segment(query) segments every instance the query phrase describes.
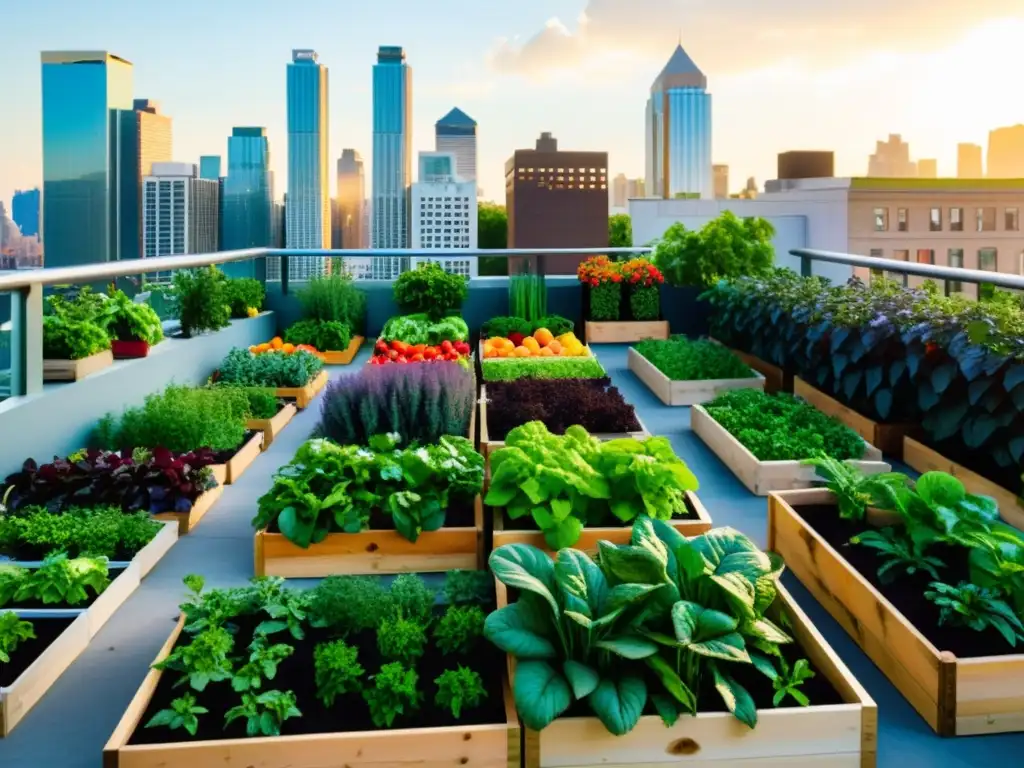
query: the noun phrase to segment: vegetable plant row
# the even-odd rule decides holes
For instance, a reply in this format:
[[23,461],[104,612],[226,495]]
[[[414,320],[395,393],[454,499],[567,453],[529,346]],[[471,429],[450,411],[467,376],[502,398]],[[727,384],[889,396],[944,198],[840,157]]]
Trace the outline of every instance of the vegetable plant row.
[[853,410],[877,422],[919,425],[926,443],[943,455],[1017,494],[1024,486],[1021,476],[1024,471],[1024,305],[1018,295],[994,292],[982,301],[943,296],[933,283],[910,289],[886,280],[836,286],[818,278],[803,278],[783,269],[765,276],[720,283],[704,295],[713,304],[712,335],[729,345],[790,371]]

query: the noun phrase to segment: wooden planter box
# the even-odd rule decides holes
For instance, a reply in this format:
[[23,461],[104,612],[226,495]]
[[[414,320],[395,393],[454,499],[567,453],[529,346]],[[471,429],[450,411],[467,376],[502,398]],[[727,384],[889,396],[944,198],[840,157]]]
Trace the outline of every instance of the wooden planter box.
[[344,351],[327,350],[322,352],[325,365],[346,365],[351,364],[359,350],[365,339],[363,336],[353,335],[349,345]]
[[43,359],[43,381],[78,381],[96,372],[112,365],[114,360],[112,352],[108,349],[78,360]]
[[393,530],[370,530],[357,533],[329,533],[324,541],[304,549],[294,544],[281,534],[261,530],[256,532],[254,540],[255,572],[256,576],[279,576],[287,578],[314,578],[346,574],[387,574],[411,572],[430,573],[460,569],[473,570],[483,567],[483,510],[481,498],[477,496],[474,502],[474,527],[443,527],[436,531],[422,533],[414,544]]
[[256,432],[236,453],[225,465],[225,473],[224,484],[234,484],[261,453],[264,439],[264,433]]
[[950,652],[939,650],[884,597],[799,515],[800,506],[832,503],[835,497],[825,489],[772,494],[769,500],[768,527],[768,548],[783,556],[787,566],[881,670],[937,733],[944,736],[999,733],[1024,730],[1024,654],[959,659]]
[[[764,361],[754,355],[730,348],[730,351],[751,368],[765,377],[765,391],[769,393],[783,392],[792,393],[794,389],[794,375],[775,365]],[[717,340],[712,338],[711,340],[721,344]]]
[[962,482],[969,493],[989,496],[995,499],[999,507],[1001,517],[1009,524],[1019,529],[1024,529],[1024,503],[1011,491],[950,460],[911,437],[904,437],[903,458],[904,462],[918,472],[941,471],[955,476]]
[[[516,529],[517,521],[508,519],[503,509],[493,509],[493,544],[494,548],[507,544],[520,543],[532,545],[554,557],[556,553],[548,548],[543,535],[540,531]],[[598,551],[598,542],[603,540],[616,544],[629,544],[633,527],[628,525],[623,527],[585,527],[573,548],[592,555]],[[691,537],[704,533],[712,528],[711,517],[694,492],[686,492],[687,500],[696,514],[696,519],[675,519],[671,521],[671,526],[684,536]]]
[[[144,725],[141,721],[163,673],[151,668],[104,748],[102,768],[319,768],[449,768],[454,765],[475,768],[520,768],[521,730],[508,685],[504,686],[505,721],[497,724],[413,729],[384,729],[377,731],[213,740],[200,742],[135,745],[127,744],[136,730]],[[163,660],[170,653],[183,627],[182,617],[153,663]]]
[[[523,728],[523,768],[576,768],[600,766],[650,768],[654,766],[689,765],[704,768],[733,766],[747,768],[875,768],[877,751],[877,706],[780,582],[775,611],[783,610],[792,622],[789,629],[815,669],[832,684],[844,700],[843,704],[758,710],[758,725],[753,731],[726,712],[711,712],[680,716],[675,725],[668,729],[657,715],[644,715],[632,731],[622,736],[611,735],[595,717],[559,718],[541,732]],[[497,591],[499,607],[508,603],[506,589],[499,582]],[[514,661],[510,656],[509,666],[514,669]]]
[[669,338],[669,322],[664,320],[654,321],[619,321],[605,322],[587,320],[585,324],[585,344],[606,343],[631,343],[651,338],[664,340]]
[[9,686],[0,688],[0,737],[7,736],[64,672],[80,655],[110,617],[135,590],[139,585],[141,578],[148,574],[159,560],[177,540],[178,530],[176,525],[168,523],[144,548],[137,553],[128,566],[87,609],[13,609],[22,618],[35,622],[47,621],[46,617],[74,617],[73,621],[29,667]]
[[793,392],[824,413],[835,418],[855,431],[869,443],[875,446],[885,454],[901,459],[903,452],[903,438],[915,429],[917,425],[906,423],[897,423],[889,424],[876,422],[860,414],[796,376],[793,381]]
[[178,525],[178,535],[185,535],[197,525],[213,505],[223,494],[224,486],[222,482],[217,486],[204,492],[196,499],[190,511],[186,512],[166,512],[154,514],[155,519],[163,521],[175,521]]
[[275,391],[275,395],[280,398],[292,399],[296,401],[296,405],[298,409],[306,409],[315,397],[326,385],[329,379],[328,371],[322,370],[313,380],[303,387],[292,388],[286,387],[278,387]]
[[[815,468],[795,460],[783,461],[760,461],[728,431],[710,416],[702,406],[694,405],[691,411],[691,428],[734,473],[753,494],[765,496],[772,492],[814,487],[818,480]],[[876,474],[890,471],[891,466],[883,461],[881,451],[866,442],[863,459],[849,462],[866,474]]]
[[244,427],[248,430],[259,430],[263,432],[263,440],[261,450],[266,451],[276,437],[295,416],[298,410],[295,404],[289,403],[281,408],[276,415],[269,419],[248,419]]
[[695,380],[691,381],[678,381],[670,379],[635,349],[631,348],[627,351],[628,368],[665,404],[671,406],[688,406],[709,402],[725,391],[744,388],[765,390],[765,377],[755,371],[755,378]]
[[[487,412],[486,385],[482,385],[480,391],[479,409],[480,413],[480,451],[485,459],[485,472],[489,465],[490,455],[495,451],[504,447],[505,443],[501,440],[491,440],[488,433]],[[624,438],[644,439],[651,436],[637,414],[637,420],[641,430],[627,433],[607,434],[595,434],[594,436],[601,440],[608,440]]]

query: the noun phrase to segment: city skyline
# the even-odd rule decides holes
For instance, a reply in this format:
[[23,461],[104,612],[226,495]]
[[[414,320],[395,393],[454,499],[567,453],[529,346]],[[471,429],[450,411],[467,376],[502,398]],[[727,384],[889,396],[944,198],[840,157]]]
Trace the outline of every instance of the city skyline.
[[[643,177],[643,107],[649,86],[678,39],[706,73],[715,96],[714,162],[731,165],[735,178],[771,178],[777,152],[800,147],[835,149],[837,175],[857,175],[877,138],[899,131],[921,157],[937,158],[940,176],[955,175],[957,143],[987,144],[988,130],[1024,122],[1024,105],[1005,97],[997,74],[1013,64],[1015,42],[1024,31],[1024,14],[1017,3],[993,0],[984,10],[940,3],[941,22],[914,30],[910,47],[896,32],[910,30],[912,1],[892,11],[873,1],[851,9],[827,2],[805,14],[795,1],[772,10],[770,27],[759,34],[744,34],[766,18],[756,7],[735,31],[720,18],[728,9],[684,13],[681,0],[642,0],[623,18],[623,2],[562,0],[498,9],[470,7],[452,0],[432,6],[429,14],[407,1],[387,15],[365,8],[345,9],[341,33],[331,21],[343,15],[330,3],[312,0],[279,19],[257,11],[270,3],[255,0],[237,36],[221,40],[214,30],[232,13],[188,0],[170,8],[133,14],[123,0],[109,0],[104,8],[105,25],[79,5],[56,0],[46,27],[31,23],[30,6],[18,5],[5,15],[5,29],[19,32],[0,43],[0,71],[6,73],[5,103],[18,118],[0,125],[0,199],[9,201],[13,191],[41,185],[39,51],[46,49],[106,49],[134,63],[136,93],[157,98],[175,121],[175,160],[194,162],[203,154],[225,154],[225,138],[234,125],[267,125],[279,190],[286,189],[285,78],[277,62],[296,45],[311,45],[341,74],[332,84],[331,157],[347,146],[371,155],[370,69],[377,44],[399,42],[418,67],[412,151],[431,148],[434,121],[457,105],[481,125],[478,181],[492,199],[501,197],[503,158],[541,131],[550,130],[581,150],[609,151],[611,172]],[[180,40],[157,30],[191,28],[197,46],[213,45],[227,52],[212,69],[204,56],[191,62],[180,56]],[[958,109],[946,110],[949,91],[958,92]],[[756,141],[750,137],[751,111],[758,111]],[[240,46],[241,36],[262,39],[259,47]],[[847,26],[875,19],[869,33]],[[453,27],[445,20],[457,9],[461,23]],[[715,22],[735,37],[712,34]],[[608,35],[609,24],[621,27],[621,35]],[[879,78],[888,84],[883,94],[875,91]],[[779,38],[795,39],[798,45],[781,46]],[[537,59],[546,44],[550,55]]]

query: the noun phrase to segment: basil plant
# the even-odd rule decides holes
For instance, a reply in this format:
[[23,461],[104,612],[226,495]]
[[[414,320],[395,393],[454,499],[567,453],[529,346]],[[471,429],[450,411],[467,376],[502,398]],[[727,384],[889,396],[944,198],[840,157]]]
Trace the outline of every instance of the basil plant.
[[[683,714],[696,714],[699,693],[710,685],[717,691],[730,713],[753,729],[758,717],[753,698],[731,673],[739,665],[749,665],[769,678],[777,690],[793,691],[810,674],[805,661],[800,667],[802,679],[794,679],[778,647],[793,640],[764,614],[776,598],[776,583],[784,567],[780,559],[759,550],[748,538],[728,527],[688,539],[664,522],[641,516],[634,524],[630,545],[618,546],[601,541],[597,563],[579,550],[561,549],[553,561],[537,548],[515,543],[494,550],[488,563],[495,576],[518,595],[515,601],[489,615],[484,634],[500,648],[515,657],[514,698],[524,725],[539,731],[576,704],[585,705],[613,735],[624,735],[634,727],[646,710],[656,712],[670,726]],[[808,701],[799,691],[793,697],[802,704]]]

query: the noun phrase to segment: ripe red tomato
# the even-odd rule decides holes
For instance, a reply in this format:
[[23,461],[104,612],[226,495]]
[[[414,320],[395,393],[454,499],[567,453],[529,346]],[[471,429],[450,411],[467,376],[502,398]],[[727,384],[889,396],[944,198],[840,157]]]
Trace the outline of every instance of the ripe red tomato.
[[400,364],[404,364],[408,363],[408,360],[404,357],[401,357],[401,356],[394,360],[394,362]]
[[423,355],[424,359],[428,361],[433,360],[438,356],[437,348],[433,347],[428,347],[424,350]]
[[400,357],[399,351],[395,349],[388,350],[388,359],[395,360]]
[[441,345],[441,351],[446,354],[452,351],[453,347],[452,343],[448,340],[444,340]]
[[425,361],[425,354],[417,353],[410,358],[410,362],[421,362]]

